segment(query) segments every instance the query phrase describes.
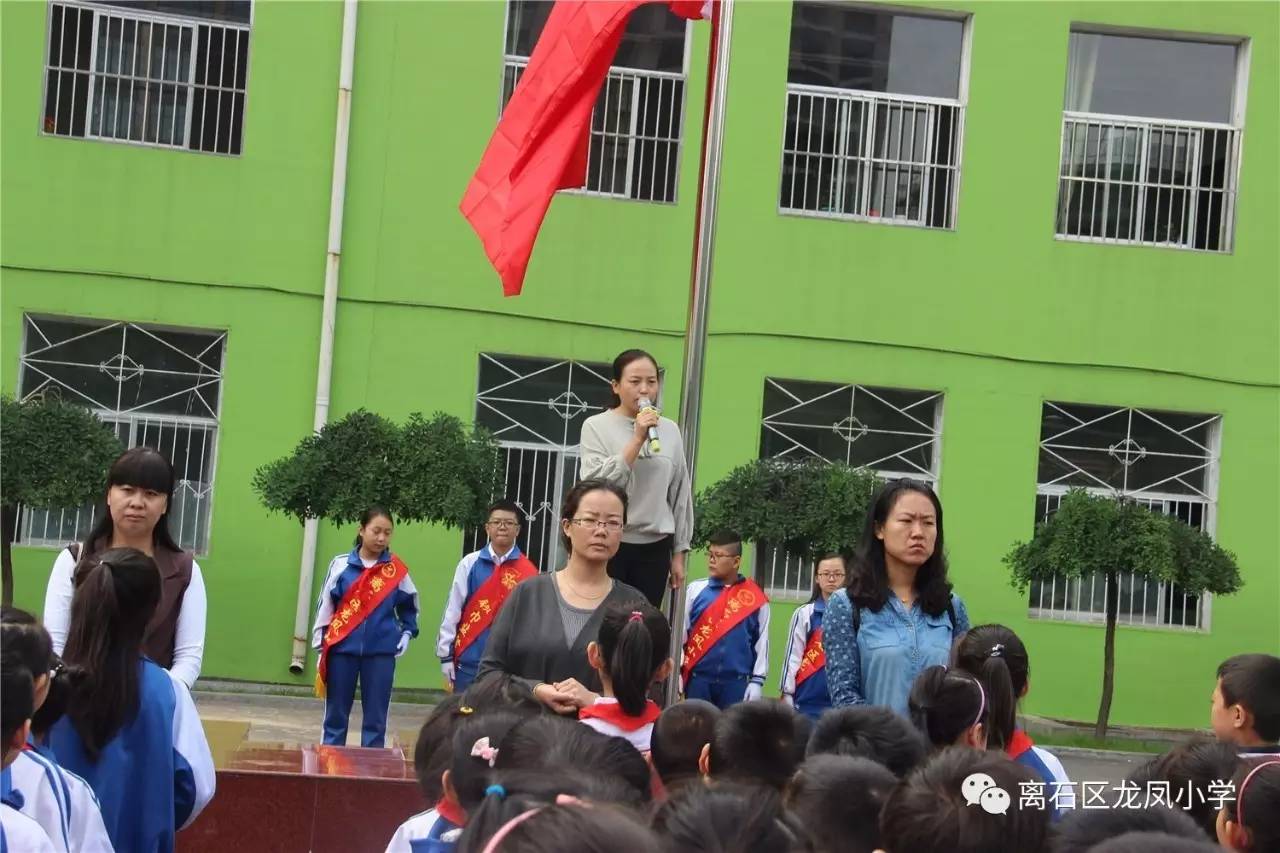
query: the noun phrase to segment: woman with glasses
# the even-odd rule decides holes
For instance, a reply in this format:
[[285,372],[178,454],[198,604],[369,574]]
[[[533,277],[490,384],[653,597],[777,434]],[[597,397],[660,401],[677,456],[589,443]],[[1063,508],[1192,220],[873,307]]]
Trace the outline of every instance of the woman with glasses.
[[813,720],[817,720],[832,705],[828,688],[822,625],[828,599],[846,582],[846,558],[838,552],[828,552],[819,557],[815,566],[813,590],[810,600],[794,612],[790,625],[781,684],[782,699]]
[[600,688],[599,676],[588,662],[587,645],[596,638],[607,604],[644,601],[642,592],[610,577],[607,570],[610,559],[617,553],[627,518],[627,494],[620,486],[600,480],[583,480],[567,493],[561,512],[561,539],[570,557],[560,571],[541,574],[516,586],[492,624],[479,668],[478,679],[493,671],[503,672],[527,683],[537,699],[557,714],[573,714],[596,701]]
[[[629,499],[628,518],[617,553],[609,563],[609,575],[642,591],[653,606],[660,607],[668,581],[673,589],[683,585],[693,526],[693,507],[689,471],[678,426],[671,420],[660,416],[654,405],[659,389],[659,369],[652,355],[634,348],[621,353],[612,363],[612,408],[586,419],[581,430],[581,477],[605,479],[625,489]],[[658,440],[650,440],[651,429]]]
[[504,499],[495,502],[487,509],[485,527],[488,540],[484,548],[464,556],[457,566],[437,640],[437,650],[446,684],[454,692],[462,693],[475,679],[492,624],[515,586],[537,574],[538,569],[520,550],[516,543],[520,530],[521,509],[514,502]]

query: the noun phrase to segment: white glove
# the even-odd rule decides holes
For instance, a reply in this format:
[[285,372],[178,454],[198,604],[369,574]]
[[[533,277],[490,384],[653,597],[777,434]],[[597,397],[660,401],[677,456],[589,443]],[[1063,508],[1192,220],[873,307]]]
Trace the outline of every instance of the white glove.
[[447,682],[452,685],[456,680],[456,670],[454,662],[451,659],[450,661],[441,661],[441,670],[444,677]]
[[407,631],[402,633],[401,637],[397,645],[395,656],[397,658],[401,657],[407,649],[411,638],[410,632]]
[[795,706],[794,697],[789,694],[782,694],[782,701],[790,707],[794,708]]
[[760,699],[762,695],[762,685],[755,683],[748,683],[744,696],[744,701],[754,701]]

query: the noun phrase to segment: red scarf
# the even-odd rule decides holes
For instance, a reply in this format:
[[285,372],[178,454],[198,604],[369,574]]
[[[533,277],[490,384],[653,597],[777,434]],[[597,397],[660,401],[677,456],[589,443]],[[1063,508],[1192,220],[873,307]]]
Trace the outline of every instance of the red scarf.
[[657,704],[651,700],[647,700],[645,707],[640,715],[634,716],[627,715],[618,702],[599,702],[579,710],[579,719],[598,719],[626,732],[632,732],[656,721],[660,715],[661,710]]
[[461,827],[465,826],[467,821],[467,816],[460,806],[442,797],[437,802],[434,807],[438,815],[456,826]]
[[1021,729],[1015,729],[1009,741],[1005,747],[1005,752],[1008,757],[1015,760],[1034,746],[1033,742],[1029,736]]

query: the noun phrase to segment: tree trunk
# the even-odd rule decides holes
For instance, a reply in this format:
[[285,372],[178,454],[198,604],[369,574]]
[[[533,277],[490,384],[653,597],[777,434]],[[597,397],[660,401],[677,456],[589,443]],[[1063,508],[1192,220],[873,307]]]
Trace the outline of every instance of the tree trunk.
[[1099,739],[1106,738],[1114,686],[1114,654],[1116,626],[1118,611],[1118,579],[1116,571],[1109,571],[1105,573],[1106,605],[1106,622],[1104,646],[1104,665],[1102,693],[1094,735]]
[[13,579],[11,549],[11,544],[15,537],[18,523],[18,507],[4,506],[0,511],[0,558],[0,581],[3,585],[0,594],[0,600],[5,605],[11,605],[13,597]]

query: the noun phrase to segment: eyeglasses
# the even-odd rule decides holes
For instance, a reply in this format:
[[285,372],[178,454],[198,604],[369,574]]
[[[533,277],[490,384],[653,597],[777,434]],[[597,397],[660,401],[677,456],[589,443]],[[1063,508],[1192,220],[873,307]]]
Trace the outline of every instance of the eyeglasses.
[[594,527],[600,529],[604,529],[610,532],[617,532],[623,529],[624,524],[621,520],[615,519],[611,519],[603,520],[591,518],[574,518],[569,520],[578,527],[589,528]]
[[844,572],[817,572],[817,577],[824,580],[843,580],[846,576]]
[[519,528],[520,522],[513,520],[491,520],[486,522],[486,526],[499,529],[503,529],[515,527]]
[[741,555],[712,551],[708,551],[708,559],[713,561],[726,560],[732,559]]

